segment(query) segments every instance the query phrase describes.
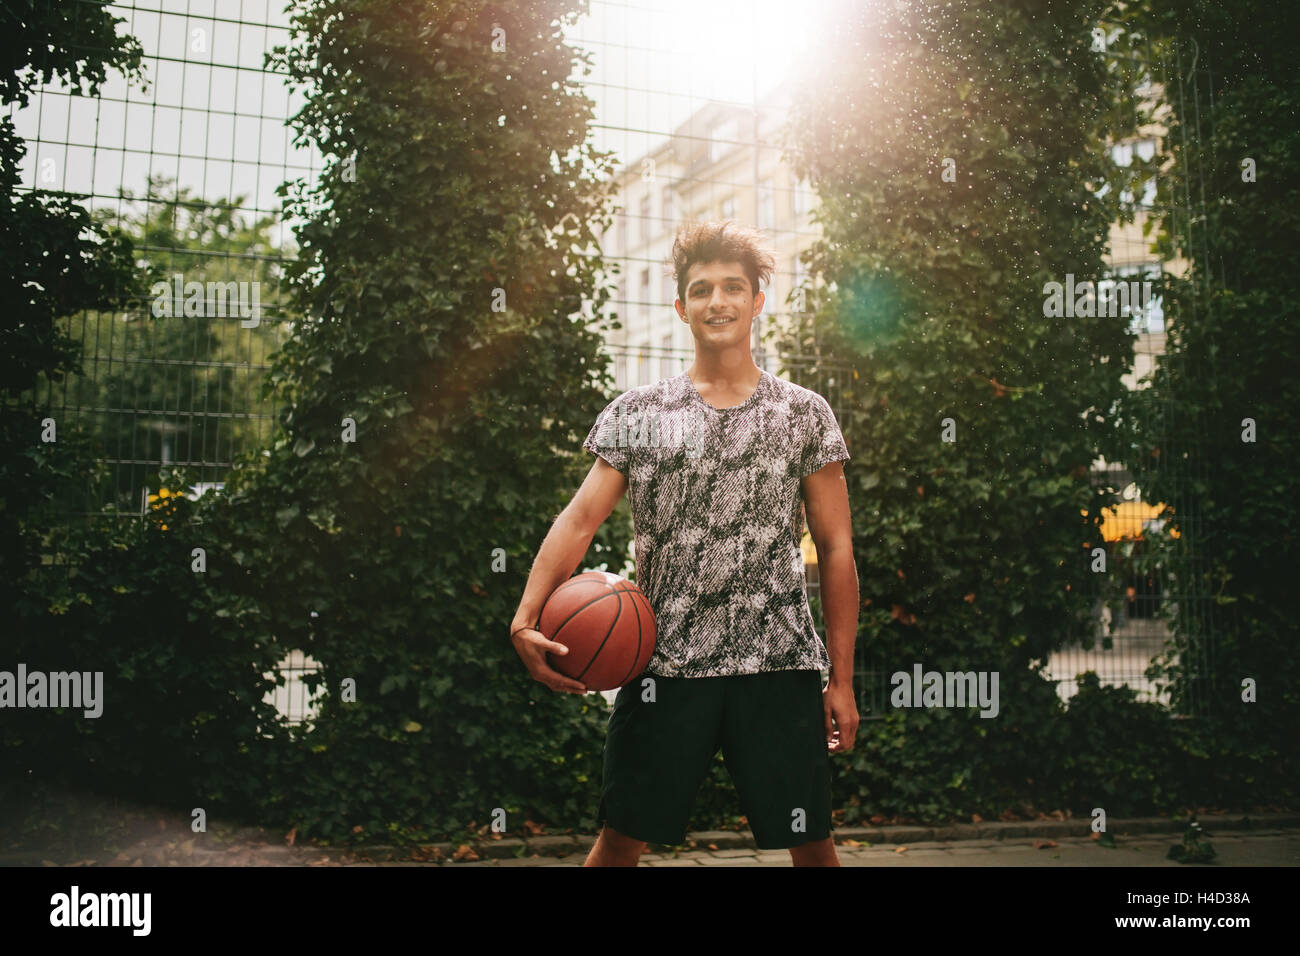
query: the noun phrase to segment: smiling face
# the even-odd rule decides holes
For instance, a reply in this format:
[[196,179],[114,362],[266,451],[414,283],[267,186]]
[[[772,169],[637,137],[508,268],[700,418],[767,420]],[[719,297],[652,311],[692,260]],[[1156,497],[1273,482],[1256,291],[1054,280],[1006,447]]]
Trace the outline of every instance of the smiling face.
[[755,294],[741,262],[694,263],[688,270],[685,283],[685,300],[678,299],[675,304],[679,316],[689,324],[698,349],[717,351],[733,348],[743,348],[748,352],[752,322],[761,310],[764,300],[762,291]]

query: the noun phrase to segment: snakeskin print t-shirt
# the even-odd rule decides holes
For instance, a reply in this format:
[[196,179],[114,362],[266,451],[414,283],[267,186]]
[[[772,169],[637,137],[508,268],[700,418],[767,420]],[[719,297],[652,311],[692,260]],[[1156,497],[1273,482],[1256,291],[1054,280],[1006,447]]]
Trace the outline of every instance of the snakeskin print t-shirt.
[[808,602],[800,541],[804,527],[800,479],[830,463],[850,458],[830,405],[817,393],[763,371],[754,393],[740,405],[717,410],[706,402],[685,372],[661,382],[628,390],[606,405],[582,445],[626,476],[635,534],[636,582],[651,604],[657,624],[656,647],[645,673],[678,677],[702,677],[829,667],[829,656],[815,628]]

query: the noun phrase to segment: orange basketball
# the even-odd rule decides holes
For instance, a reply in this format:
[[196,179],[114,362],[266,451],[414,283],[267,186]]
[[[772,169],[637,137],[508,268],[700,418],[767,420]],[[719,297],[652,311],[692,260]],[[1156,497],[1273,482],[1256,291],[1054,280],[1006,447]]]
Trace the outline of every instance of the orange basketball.
[[654,617],[649,602],[636,584],[618,575],[601,571],[589,571],[577,575],[558,587],[547,600],[540,616],[538,630],[548,638],[569,647],[569,654],[548,654],[548,663],[554,670],[583,683],[589,690],[609,690],[621,687],[645,669],[654,650],[656,630]]

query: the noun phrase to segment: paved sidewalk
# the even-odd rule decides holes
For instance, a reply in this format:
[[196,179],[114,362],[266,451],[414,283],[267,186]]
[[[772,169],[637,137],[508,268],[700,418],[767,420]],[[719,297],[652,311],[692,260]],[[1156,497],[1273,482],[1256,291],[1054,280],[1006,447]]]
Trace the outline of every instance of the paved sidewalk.
[[[1116,848],[1104,848],[1089,839],[981,841],[939,842],[861,847],[837,846],[837,854],[842,866],[879,867],[912,866],[1126,866],[1205,866],[1201,864],[1182,864],[1167,858],[1169,847],[1181,841],[1177,838],[1150,835],[1118,840]],[[1300,866],[1300,830],[1259,833],[1225,833],[1208,838],[1216,851],[1216,866]],[[695,850],[676,854],[642,854],[644,866],[792,866],[788,850],[744,850],[706,851]],[[580,866],[584,860],[581,855],[557,860],[537,858],[457,864],[468,866]]]
[[[210,833],[193,834],[183,820],[157,819],[151,834],[133,839],[128,846],[61,854],[0,847],[1,866],[581,866],[595,840],[594,834],[481,839],[472,844],[439,843],[427,846],[334,848],[288,845],[282,834],[213,825]],[[839,859],[846,866],[1184,866],[1166,857],[1170,847],[1181,843],[1185,822],[1161,818],[1110,821],[1115,847],[1100,846],[1085,821],[1054,820],[969,824],[936,827],[894,826],[840,828],[835,831]],[[1300,814],[1242,814],[1202,815],[1198,818],[1217,854],[1214,866],[1300,866]],[[684,847],[651,846],[641,859],[646,866],[791,866],[788,851],[755,849],[749,831],[691,832]]]

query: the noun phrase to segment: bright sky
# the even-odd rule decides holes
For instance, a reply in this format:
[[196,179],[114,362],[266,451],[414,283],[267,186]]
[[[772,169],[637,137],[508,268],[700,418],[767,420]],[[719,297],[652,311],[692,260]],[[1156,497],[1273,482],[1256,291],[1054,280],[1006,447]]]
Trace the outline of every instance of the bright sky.
[[625,162],[645,152],[712,98],[748,105],[784,80],[815,34],[815,20],[826,12],[830,0],[632,0],[592,0],[589,15],[578,22],[570,33],[571,40],[590,49],[594,55],[587,93],[596,101],[598,129],[593,133],[597,148],[618,150]]
[[[314,150],[295,148],[281,120],[301,106],[302,95],[273,82],[264,92],[255,80],[266,45],[284,41],[288,21],[283,0],[120,0],[109,9],[128,20],[118,32],[134,31],[148,56],[164,56],[148,65],[153,91],[146,96],[111,72],[102,99],[38,96],[17,118],[20,135],[45,141],[23,161],[22,185],[112,195],[119,183],[141,192],[147,172],[164,172],[211,200],[244,192],[261,209],[279,209],[274,189],[287,175],[291,177],[321,167]],[[597,103],[593,140],[598,149],[615,151],[624,163],[646,152],[712,98],[747,105],[783,81],[817,31],[833,36],[833,26],[816,26],[835,0],[591,0],[588,14],[570,29],[570,42],[592,52],[592,73],[585,78],[587,94]],[[202,31],[203,52],[191,52],[195,31]]]

